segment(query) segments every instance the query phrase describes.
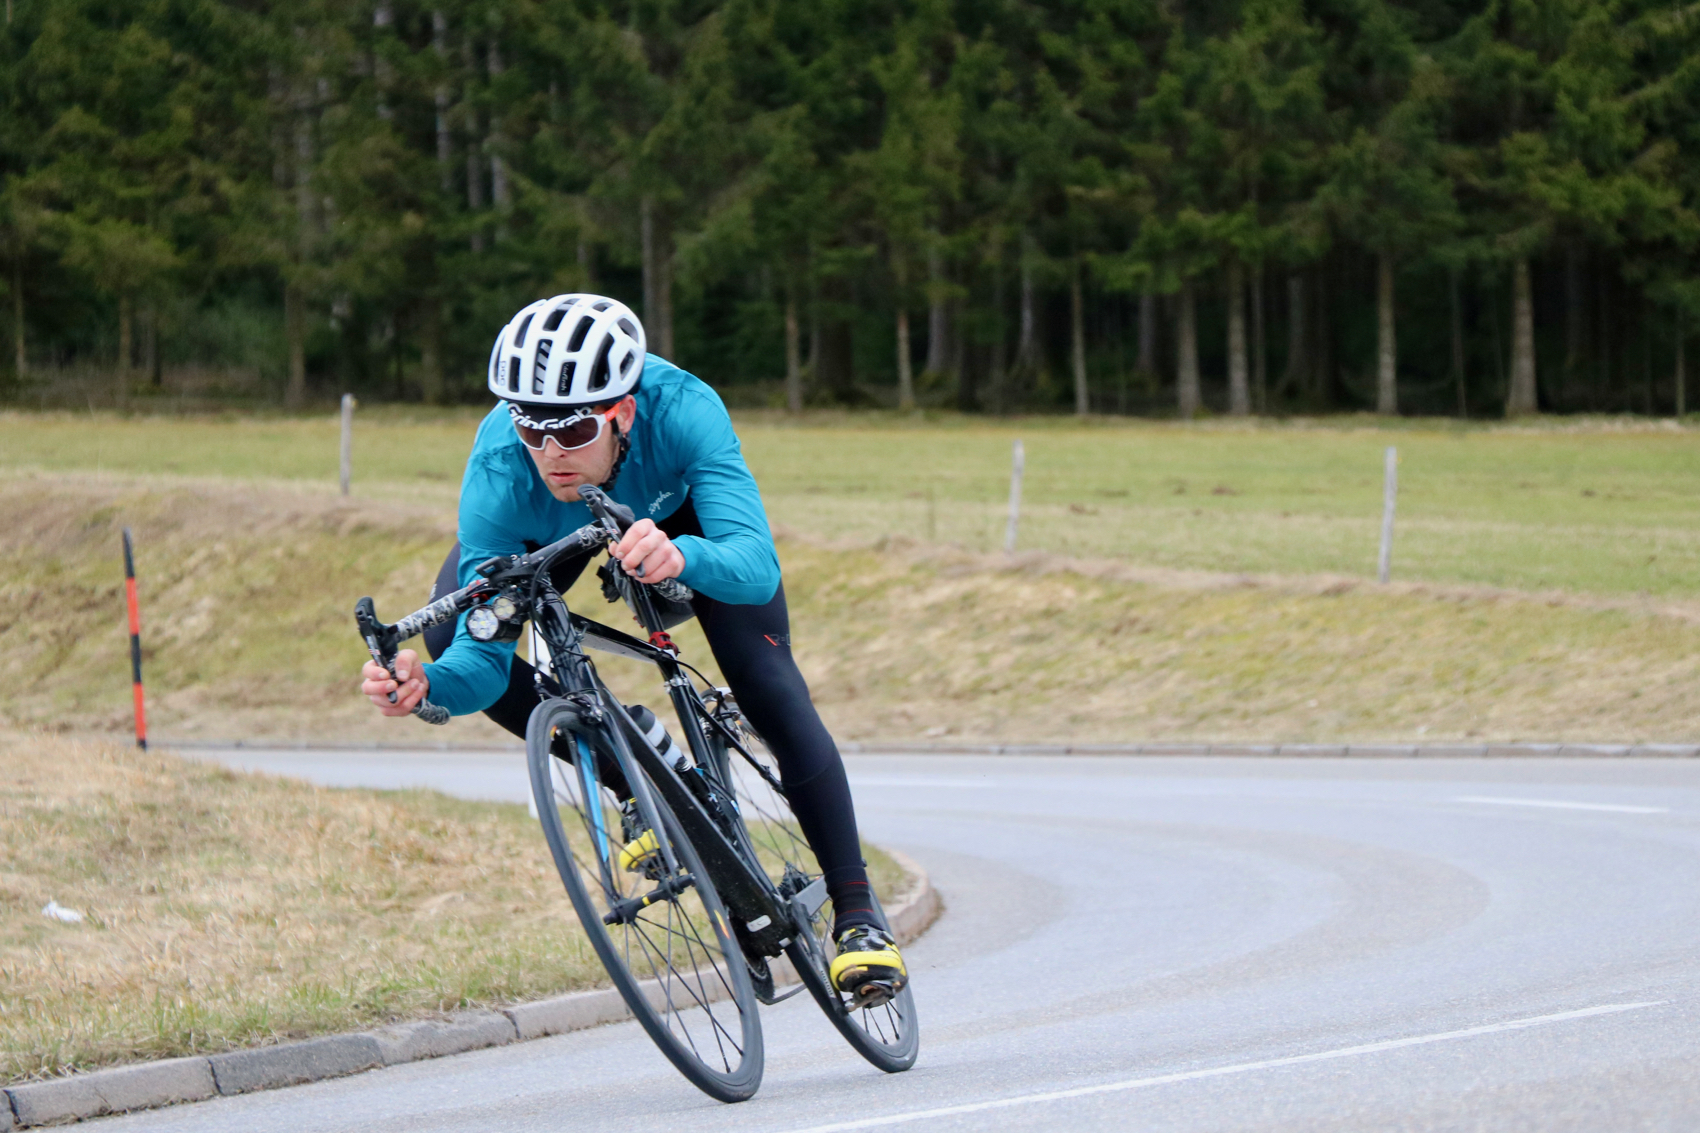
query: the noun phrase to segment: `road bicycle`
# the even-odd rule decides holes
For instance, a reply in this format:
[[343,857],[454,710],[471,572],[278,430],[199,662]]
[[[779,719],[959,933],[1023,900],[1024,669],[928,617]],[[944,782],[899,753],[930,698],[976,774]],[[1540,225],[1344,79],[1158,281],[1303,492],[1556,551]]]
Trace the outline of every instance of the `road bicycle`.
[[[742,1101],[757,1092],[764,1067],[758,1004],[777,1004],[805,988],[852,1047],[880,1070],[900,1073],[916,1061],[919,1031],[910,987],[883,1003],[858,1003],[830,984],[832,910],[819,868],[789,806],[771,754],[740,713],[733,696],[683,661],[667,630],[689,615],[690,590],[672,579],[653,585],[632,578],[609,561],[599,571],[607,597],[625,602],[649,636],[645,641],[571,612],[549,576],[552,563],[610,548],[633,522],[633,514],[593,487],[580,489],[595,521],[534,552],[491,559],[477,566],[478,580],[389,625],[379,622],[371,598],[361,598],[355,610],[359,631],[374,659],[391,672],[401,642],[467,614],[467,633],[479,641],[517,640],[529,620],[548,655],[554,674],[537,673],[540,702],[529,719],[526,742],[532,792],[549,850],[579,919],[613,984],[662,1053],[695,1085],[720,1101]],[[622,705],[600,678],[586,649],[597,649],[654,665],[684,734],[683,750],[647,708]],[[423,700],[413,713],[431,724],[447,722],[447,710]]]

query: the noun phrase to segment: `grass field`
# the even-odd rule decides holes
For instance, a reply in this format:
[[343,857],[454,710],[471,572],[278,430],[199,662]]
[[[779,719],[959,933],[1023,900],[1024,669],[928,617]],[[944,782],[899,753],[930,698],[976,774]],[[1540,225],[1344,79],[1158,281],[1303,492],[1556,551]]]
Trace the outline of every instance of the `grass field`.
[[[607,982],[576,920],[533,819],[522,805],[462,802],[429,791],[381,792],[319,789],[294,781],[229,771],[117,745],[14,732],[0,737],[0,1024],[0,1084],[143,1058],[220,1050],[530,999]],[[889,857],[868,846],[871,873],[883,896],[894,897],[904,875]],[[40,914],[49,899],[85,914],[83,923],[63,924]]]
[[[1424,421],[1190,425],[1046,419],[997,424],[959,418],[817,415],[795,422],[767,413],[738,417],[743,444],[774,521],[816,541],[867,547],[894,536],[983,552],[1001,547],[1011,440],[1020,435],[1028,451],[1021,547],[1184,570],[1368,577],[1374,572],[1380,521],[1382,448],[1397,444],[1401,461],[1395,578],[1523,589],[1683,597],[1700,592],[1700,432],[1673,424],[1607,420],[1496,427]],[[119,418],[78,414],[0,414],[0,468],[335,482],[337,426],[333,418]],[[356,493],[451,509],[477,413],[386,408],[361,412],[356,437]]]

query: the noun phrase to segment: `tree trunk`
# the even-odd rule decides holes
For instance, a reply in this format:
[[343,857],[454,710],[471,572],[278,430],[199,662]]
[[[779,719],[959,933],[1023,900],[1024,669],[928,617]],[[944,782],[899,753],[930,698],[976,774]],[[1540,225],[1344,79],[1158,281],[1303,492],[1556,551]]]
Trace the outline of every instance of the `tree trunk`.
[[1565,272],[1566,319],[1565,324],[1566,349],[1561,394],[1564,401],[1568,403],[1571,393],[1584,365],[1586,307],[1581,256],[1579,241],[1572,239],[1566,243]]
[[1465,346],[1463,331],[1460,285],[1460,270],[1454,266],[1449,272],[1449,286],[1451,329],[1451,346],[1452,366],[1458,401],[1458,414],[1461,419],[1468,418]]
[[1252,314],[1252,339],[1255,410],[1260,413],[1267,413],[1268,395],[1267,340],[1263,290],[1264,272],[1261,264],[1250,276],[1250,290]]
[[126,293],[119,296],[119,335],[117,365],[116,392],[117,405],[122,410],[127,404],[133,357],[133,308],[131,296]]
[[1378,257],[1378,290],[1377,299],[1378,323],[1377,414],[1392,416],[1398,414],[1397,381],[1397,353],[1395,331],[1395,282],[1392,257],[1385,252]]
[[[388,102],[387,96],[393,76],[390,65],[381,51],[374,51],[372,56],[374,83],[377,93],[376,113],[379,119],[386,122],[393,119],[393,111]],[[373,10],[373,25],[380,36],[393,27],[394,19],[393,7],[389,0],[379,0]]]
[[1334,343],[1330,297],[1330,282],[1326,260],[1315,267],[1314,284],[1311,290],[1315,310],[1312,321],[1315,342],[1312,358],[1315,369],[1313,388],[1317,404],[1322,407],[1332,406],[1334,399],[1335,367],[1334,362]]
[[[449,118],[450,97],[446,84],[439,83],[434,91],[436,156],[439,173],[440,190],[446,198],[453,192],[451,168],[452,146]],[[443,67],[447,68],[447,22],[445,14],[440,10],[433,10],[432,15],[433,35],[432,46]]]
[[1679,308],[1676,315],[1675,355],[1673,381],[1674,389],[1675,415],[1680,420],[1686,413],[1686,393],[1685,348],[1686,342],[1684,312]]
[[794,414],[800,413],[803,405],[802,373],[801,368],[799,323],[796,298],[796,290],[794,286],[787,288],[785,305],[786,395],[787,410]]
[[1612,314],[1609,272],[1602,267],[1596,267],[1597,333],[1596,337],[1597,365],[1596,380],[1590,384],[1590,409],[1612,408],[1615,362],[1613,336],[1614,322]]
[[1036,243],[1030,234],[1024,232],[1022,242],[1020,284],[1020,301],[1019,332],[1016,360],[1016,370],[1029,379],[1040,370],[1036,327],[1036,306],[1033,261],[1037,255]]
[[671,287],[671,249],[665,222],[656,216],[657,210],[652,197],[645,195],[640,207],[644,301],[644,319],[651,348],[663,358],[673,362],[672,292]]
[[949,362],[949,372],[955,386],[959,411],[966,413],[978,410],[977,370],[970,353],[966,336],[961,333],[963,300],[954,296],[950,303],[950,324],[953,329]]
[[1071,265],[1071,321],[1072,359],[1076,415],[1084,417],[1090,414],[1090,400],[1085,356],[1083,294],[1081,264],[1080,257],[1076,254]]
[[1185,421],[1197,416],[1201,407],[1201,397],[1197,347],[1195,297],[1193,280],[1189,279],[1181,285],[1177,321],[1177,391],[1179,415]]
[[928,249],[929,299],[928,351],[926,370],[935,375],[943,375],[949,368],[949,324],[948,301],[945,291],[945,272],[941,251],[935,246]]
[[896,313],[897,361],[898,383],[899,390],[898,397],[899,409],[912,410],[915,405],[914,383],[912,370],[909,319],[909,312],[900,306]]
[[853,360],[853,337],[851,324],[841,316],[832,315],[822,319],[821,348],[816,377],[820,386],[830,391],[840,404],[853,404],[855,399]]
[[1009,409],[1007,343],[1005,313],[1006,299],[1004,249],[1000,242],[993,260],[993,288],[994,338],[990,362],[991,410],[996,414],[1005,414]]
[[1510,386],[1507,396],[1505,411],[1507,417],[1538,413],[1534,337],[1534,316],[1529,261],[1524,257],[1514,263],[1514,320]]
[[[474,254],[483,253],[486,244],[483,213],[485,205],[484,192],[483,152],[479,142],[480,134],[474,82],[476,74],[476,49],[471,37],[467,37],[463,44],[463,56],[467,79],[462,98],[462,122],[465,140],[464,149],[464,161],[467,207],[472,223],[469,239],[470,247]],[[449,191],[445,183],[445,195]]]
[[290,410],[300,410],[305,400],[304,340],[305,334],[305,303],[299,287],[292,283],[286,283],[284,296],[286,343],[288,369],[285,402]]
[[[507,235],[506,219],[511,207],[511,193],[501,143],[500,131],[493,116],[486,136],[485,145],[490,167],[492,204],[498,213],[497,234],[498,239],[505,239]],[[490,79],[493,83],[503,73],[504,67],[498,42],[493,38],[487,46],[487,68]]]
[[442,360],[442,324],[440,300],[432,296],[420,305],[421,324],[421,383],[424,400],[429,404],[443,404],[446,399],[445,381]]
[[1137,371],[1146,376],[1147,384],[1157,373],[1157,304],[1155,294],[1147,288],[1140,295],[1138,308],[1139,318]]
[[581,223],[576,243],[576,261],[579,273],[578,285],[585,292],[595,291],[595,282],[593,249],[585,234],[584,228]]
[[1287,285],[1288,307],[1288,328],[1287,351],[1281,389],[1303,393],[1307,385],[1306,376],[1309,370],[1308,347],[1306,333],[1307,321],[1307,297],[1303,273],[1294,272],[1288,275]]
[[142,314],[142,367],[151,385],[157,388],[162,385],[162,373],[160,365],[158,347],[158,328],[157,307],[150,301],[144,308]]
[[1236,258],[1230,258],[1226,268],[1229,408],[1228,413],[1232,416],[1247,416],[1250,410],[1245,312],[1245,289],[1243,264]]
[[14,261],[12,287],[14,364],[16,377],[22,379],[28,375],[28,363],[22,263],[21,253]]

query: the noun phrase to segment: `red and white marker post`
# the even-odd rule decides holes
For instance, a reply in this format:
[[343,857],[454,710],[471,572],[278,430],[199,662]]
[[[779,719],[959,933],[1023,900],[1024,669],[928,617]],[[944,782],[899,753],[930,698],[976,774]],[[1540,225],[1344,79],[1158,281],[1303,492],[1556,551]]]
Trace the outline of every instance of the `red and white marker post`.
[[127,527],[123,529],[123,544],[130,640],[130,653],[132,673],[135,728],[138,749],[147,749],[145,708],[141,668],[141,659],[139,609],[134,565],[131,530]]

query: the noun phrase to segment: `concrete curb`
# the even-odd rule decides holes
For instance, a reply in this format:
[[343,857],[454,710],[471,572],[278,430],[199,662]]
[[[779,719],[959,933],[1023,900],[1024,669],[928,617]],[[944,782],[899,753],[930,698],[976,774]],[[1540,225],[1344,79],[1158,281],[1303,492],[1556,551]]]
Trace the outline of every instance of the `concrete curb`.
[[[327,1036],[274,1046],[131,1065],[5,1088],[0,1117],[1,1132],[317,1081],[401,1063],[445,1056],[599,1026],[631,1017],[619,993],[610,987],[509,1006],[498,1011],[458,1013],[446,1019],[397,1024],[365,1032]],[[926,873],[904,854],[887,851],[918,882],[904,899],[887,911],[893,934],[905,945],[920,936],[942,913],[943,902]]]

